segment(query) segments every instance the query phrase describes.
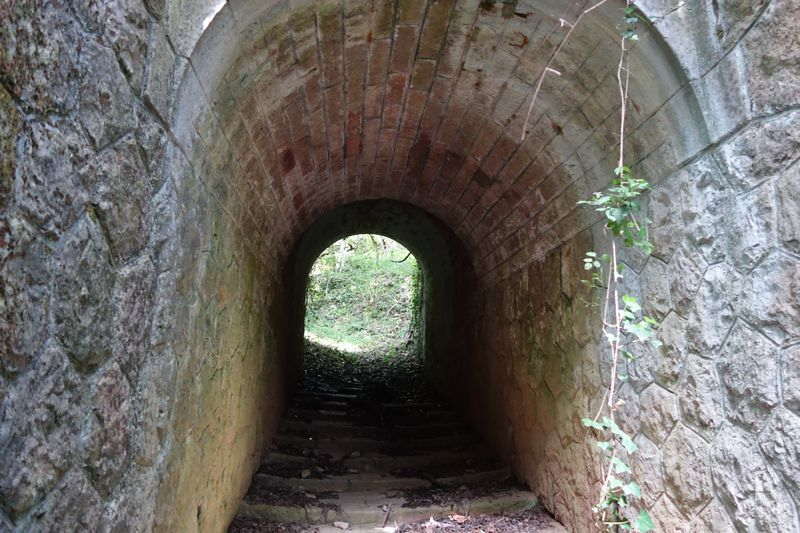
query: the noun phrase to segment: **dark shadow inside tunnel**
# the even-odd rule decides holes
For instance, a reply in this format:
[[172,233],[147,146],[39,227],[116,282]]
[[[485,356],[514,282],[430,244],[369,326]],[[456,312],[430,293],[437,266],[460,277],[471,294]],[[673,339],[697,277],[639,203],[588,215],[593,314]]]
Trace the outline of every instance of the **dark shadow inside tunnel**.
[[300,239],[289,262],[287,274],[290,291],[290,362],[292,375],[298,380],[303,374],[304,329],[306,314],[305,304],[310,272],[319,255],[333,243],[347,236],[359,234],[379,234],[394,240],[403,245],[417,259],[420,270],[422,291],[420,297],[415,350],[424,362],[427,379],[445,397],[450,396],[446,386],[461,367],[459,361],[469,348],[466,342],[466,325],[469,321],[469,300],[473,292],[475,278],[470,261],[462,244],[447,226],[421,209],[408,204],[391,200],[372,200],[352,203],[335,209],[323,215],[309,227]]

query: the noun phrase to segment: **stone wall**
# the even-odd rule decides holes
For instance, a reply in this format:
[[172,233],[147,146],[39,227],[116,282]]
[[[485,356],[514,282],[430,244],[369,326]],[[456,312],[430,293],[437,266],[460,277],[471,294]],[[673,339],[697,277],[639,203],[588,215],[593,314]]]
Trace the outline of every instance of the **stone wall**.
[[[471,260],[477,286],[459,329],[472,333],[456,378],[472,384],[460,403],[561,521],[576,530],[587,530],[599,465],[578,419],[596,408],[608,365],[597,338],[596,317],[582,305],[581,256],[605,241],[594,214],[575,204],[609,182],[618,144],[617,39],[622,2],[613,0],[586,19],[552,67],[561,74],[548,77],[521,142],[529,95],[546,60],[578,12],[578,4],[552,0],[416,0],[378,1],[20,0],[0,6],[0,344],[0,530],[55,530],[67,523],[78,529],[222,531],[232,515],[289,390],[287,264],[304,230],[336,207],[365,199],[390,198],[420,207],[449,226]],[[798,141],[798,5],[790,0],[743,2],[645,0],[637,4],[649,19],[631,56],[631,100],[626,152],[637,173],[657,185],[648,200],[656,249],[651,258],[627,253],[630,289],[661,322],[662,347],[633,364],[623,388],[625,423],[644,451],[634,462],[653,514],[663,530],[800,530],[797,434],[800,430],[798,355],[800,312]]]

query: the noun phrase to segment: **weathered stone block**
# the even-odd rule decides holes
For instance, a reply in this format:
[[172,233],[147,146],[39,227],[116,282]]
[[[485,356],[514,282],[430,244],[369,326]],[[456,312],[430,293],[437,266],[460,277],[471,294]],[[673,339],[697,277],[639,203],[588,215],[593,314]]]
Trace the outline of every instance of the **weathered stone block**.
[[741,271],[749,271],[754,267],[774,248],[776,241],[776,215],[774,191],[771,183],[765,183],[754,190],[742,195],[738,196],[727,214],[725,226],[728,237],[728,251],[732,264]]
[[800,111],[793,111],[750,125],[730,141],[724,144],[719,152],[718,159],[726,170],[732,185],[740,192],[748,191],[768,178],[782,174],[794,161],[793,154],[800,150]]
[[689,314],[687,333],[687,347],[690,352],[699,354],[704,357],[714,357],[734,322],[735,314],[733,304],[735,300],[735,289],[738,285],[737,276],[734,270],[723,263],[708,267]]
[[146,220],[148,205],[154,190],[148,179],[149,175],[140,157],[141,149],[134,136],[129,134],[102,152],[81,169],[81,180],[88,191],[89,197],[95,207],[99,221],[107,235],[111,251],[116,261],[125,261],[134,253],[143,247],[149,235],[144,225]]
[[663,445],[664,471],[664,478],[666,490],[674,502],[681,510],[685,516],[692,516],[706,504],[713,497],[710,462],[710,447],[705,441],[682,424],[670,436]]
[[753,435],[729,424],[721,430],[714,443],[712,474],[717,491],[717,496],[729,513],[737,529],[744,531],[791,531],[796,527],[793,505],[781,481],[770,469],[760,452]]
[[740,322],[732,331],[723,348],[723,358],[719,364],[719,373],[727,395],[728,418],[755,432],[768,420],[771,411],[778,403],[778,349],[764,337]]
[[59,483],[42,503],[38,510],[30,514],[20,525],[19,529],[25,531],[58,531],[68,527],[86,531],[105,528],[101,519],[102,513],[102,502],[96,492],[80,469],[75,468],[66,473],[61,479]]
[[779,239],[783,246],[796,254],[800,254],[800,165],[795,165],[785,172],[775,182],[778,201],[778,209],[777,222]]
[[674,391],[682,373],[688,350],[686,339],[687,322],[674,313],[670,313],[659,327],[657,334],[661,344],[655,351],[654,356],[656,360],[654,375],[656,382],[668,389]]
[[[48,323],[51,299],[50,288],[50,273],[47,260],[52,254],[51,243],[39,235],[34,227],[23,219],[13,215],[5,220],[0,218],[0,285],[0,356],[0,370],[8,375],[14,375],[25,370],[50,334],[44,325]],[[13,253],[22,249],[26,250],[25,254]]]
[[16,169],[13,193],[17,207],[32,222],[51,237],[56,237],[76,220],[80,214],[85,198],[85,194],[75,175],[75,171],[91,155],[88,143],[72,124],[57,119],[52,122],[28,122],[17,144],[18,163]]
[[640,275],[640,282],[642,286],[642,305],[645,315],[649,316],[656,319],[663,319],[669,312],[672,307],[671,296],[669,288],[669,284],[670,278],[668,265],[653,256],[648,261]]
[[141,88],[146,66],[148,38],[147,34],[150,17],[143,3],[135,0],[100,1],[96,0],[78,0],[72,4],[76,12],[86,26],[93,32],[100,34],[103,45],[112,49],[118,62],[118,66],[138,94]]
[[687,317],[691,310],[692,302],[701,284],[707,268],[707,263],[699,249],[687,243],[683,243],[673,255],[668,267],[669,273],[669,286],[672,305],[677,313],[683,317]]
[[711,442],[716,431],[721,425],[724,419],[720,389],[720,381],[717,375],[716,366],[712,360],[705,359],[696,355],[688,355],[679,393],[680,403],[683,418],[683,422],[697,431],[705,438]]
[[53,266],[54,290],[53,312],[56,334],[70,357],[80,369],[86,370],[99,364],[110,355],[111,329],[110,325],[111,305],[111,291],[113,284],[113,274],[110,262],[110,251],[95,211],[89,210],[64,238],[61,244],[60,253]]
[[791,0],[772,1],[740,44],[744,47],[749,73],[749,86],[753,109],[759,113],[772,113],[789,108],[797,104],[800,91],[800,51],[794,26],[800,15],[800,6]]
[[781,342],[787,338],[800,336],[800,261],[784,253],[773,252],[749,274],[743,278],[739,286],[737,308],[744,318],[776,342]]
[[800,415],[800,346],[795,346],[784,349],[781,358],[781,369],[783,397],[785,406]]
[[693,244],[702,251],[707,261],[713,263],[722,260],[725,256],[725,238],[723,220],[729,209],[731,193],[721,170],[712,157],[704,157],[681,173],[681,186],[682,218],[685,233]]
[[657,445],[662,443],[672,431],[679,418],[677,398],[674,394],[655,384],[647,388],[640,396],[641,418],[641,432]]
[[82,69],[86,74],[81,81],[79,107],[79,120],[96,148],[102,148],[135,127],[135,117],[131,103],[133,96],[129,85],[122,73],[114,53],[92,39],[84,41],[84,53],[82,58],[85,63]]
[[759,442],[764,455],[781,477],[788,488],[790,494],[800,494],[800,471],[797,467],[800,462],[800,417],[785,409],[778,409],[763,432],[759,436]]
[[715,499],[709,504],[692,521],[689,526],[689,531],[706,531],[710,533],[728,533],[735,530],[734,526],[726,510],[718,500]]
[[131,390],[126,378],[115,361],[99,375],[91,398],[92,412],[84,429],[84,445],[85,463],[94,485],[101,494],[108,495],[121,476],[128,461],[128,454],[127,450],[131,418],[130,413],[130,402]]
[[54,487],[72,462],[80,433],[80,420],[82,416],[80,381],[63,352],[55,343],[49,343],[39,354],[30,371],[17,381],[14,389],[8,392],[0,407],[0,446],[4,451],[0,456],[0,469],[5,473],[0,478],[0,495],[12,518],[20,517]]
[[691,533],[688,524],[688,519],[682,515],[679,509],[665,492],[650,510],[650,514],[654,524],[656,531],[667,531],[677,533]]
[[650,193],[648,203],[650,223],[649,229],[654,249],[653,255],[665,261],[669,261],[683,236],[683,228],[681,222],[681,209],[680,186],[681,175],[668,177],[668,178]]
[[644,501],[648,506],[652,506],[660,497],[664,491],[664,480],[662,466],[663,455],[660,449],[651,441],[643,435],[639,435],[634,441],[639,447],[636,453],[631,456],[631,466],[633,473],[633,477],[642,489],[642,494]]

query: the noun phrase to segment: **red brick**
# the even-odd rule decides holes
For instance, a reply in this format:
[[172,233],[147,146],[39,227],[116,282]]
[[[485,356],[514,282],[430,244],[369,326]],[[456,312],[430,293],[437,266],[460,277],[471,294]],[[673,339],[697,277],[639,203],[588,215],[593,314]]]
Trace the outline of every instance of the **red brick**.
[[389,128],[395,131],[398,127],[400,122],[400,116],[402,112],[402,105],[385,105],[383,113],[383,128]]
[[395,29],[395,35],[392,52],[391,69],[392,72],[399,72],[410,73],[412,60],[415,52],[417,35],[417,28],[412,26],[400,26]]
[[347,81],[347,92],[348,104],[359,102],[363,99],[363,95],[367,65],[367,44],[360,44],[345,49],[345,62]]
[[306,79],[305,86],[305,92],[307,108],[309,111],[313,111],[317,109],[322,105],[320,81],[320,77],[319,74],[313,74]]
[[504,166],[513,153],[516,148],[517,144],[507,137],[502,135],[483,162],[482,167],[487,174],[491,176],[497,175]]
[[400,133],[400,137],[411,138],[416,137],[420,119],[424,111],[428,95],[425,91],[409,90],[407,99],[403,115],[402,126]]
[[447,146],[456,149],[459,145],[458,141],[460,137],[460,131],[459,126],[464,117],[464,111],[466,110],[459,105],[451,105],[445,114],[436,136],[437,140]]
[[[421,173],[421,182],[426,190],[433,188],[440,174],[441,169],[445,159],[445,147],[439,143],[433,143],[429,152],[427,155],[427,159],[424,168]],[[425,135],[424,132],[421,136]]]
[[386,105],[401,105],[403,101],[403,96],[404,94],[407,76],[401,73],[394,73],[389,75],[387,83]]
[[397,0],[397,21],[401,24],[415,24],[421,22],[424,12],[425,12],[426,0]]
[[472,179],[473,176],[479,165],[473,158],[466,158],[464,163],[455,176],[450,182],[446,195],[451,203],[457,202],[460,198],[465,188]]
[[291,131],[288,123],[286,119],[285,114],[281,109],[273,110],[269,115],[270,129],[273,135],[275,143],[278,147],[283,147],[288,146],[291,142]]
[[394,144],[394,153],[392,165],[392,169],[404,172],[407,158],[413,144],[413,139],[401,138],[397,138]]
[[324,114],[321,108],[310,114],[309,119],[309,125],[310,141],[313,146],[327,146],[326,124]]
[[368,86],[366,90],[364,106],[364,115],[368,118],[380,117],[383,105],[383,97],[384,85],[377,85],[373,86]]
[[390,36],[393,24],[394,16],[394,10],[395,2],[387,0],[379,0],[374,3],[375,11],[373,18],[374,37],[377,38]]
[[308,128],[307,117],[304,104],[304,95],[298,90],[290,94],[287,98],[287,104],[285,108],[286,117],[291,131],[292,140],[295,141],[300,138],[308,136]]
[[444,78],[435,78],[433,83],[428,101],[421,123],[420,128],[433,138],[435,135],[447,107],[451,86],[450,81]]
[[308,137],[300,139],[294,145],[294,152],[300,166],[300,170],[303,176],[307,176],[315,168],[311,157],[310,148],[310,142]]
[[361,116],[357,113],[349,113],[347,127],[346,150],[346,157],[348,161],[356,161],[361,150]]
[[367,85],[376,85],[384,83],[387,75],[390,55],[391,51],[391,39],[380,39],[372,42],[369,58],[367,81]]
[[408,155],[407,168],[407,172],[413,181],[423,183],[423,172],[426,166],[428,156],[431,150],[431,139],[426,135],[422,134],[412,146]]
[[380,133],[378,150],[377,155],[377,160],[384,160],[388,163],[391,159],[394,147],[395,131],[383,129]]
[[364,146],[362,158],[362,163],[369,165],[373,163],[376,155],[379,139],[380,123],[381,123],[380,119],[371,119],[365,121],[364,128]]
[[421,59],[416,61],[414,64],[413,72],[411,80],[411,88],[427,91],[431,87],[435,72],[436,62],[432,60]]
[[424,23],[419,45],[419,56],[433,58],[437,57],[446,33],[450,11],[455,0],[438,0],[430,3]]
[[497,124],[490,120],[488,120],[483,123],[479,133],[472,147],[471,152],[472,156],[478,160],[482,160],[490,151],[502,133],[502,128]]

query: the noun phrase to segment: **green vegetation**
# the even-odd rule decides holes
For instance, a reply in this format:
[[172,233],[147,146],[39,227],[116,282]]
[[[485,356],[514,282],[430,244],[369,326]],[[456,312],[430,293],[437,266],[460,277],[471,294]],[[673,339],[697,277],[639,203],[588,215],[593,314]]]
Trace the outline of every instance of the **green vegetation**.
[[420,270],[416,260],[405,247],[393,240],[379,235],[362,234],[348,237],[335,242],[320,255],[311,270],[306,295],[306,314],[305,329],[306,337],[319,343],[354,352],[409,352],[415,348],[420,304],[419,291]]

